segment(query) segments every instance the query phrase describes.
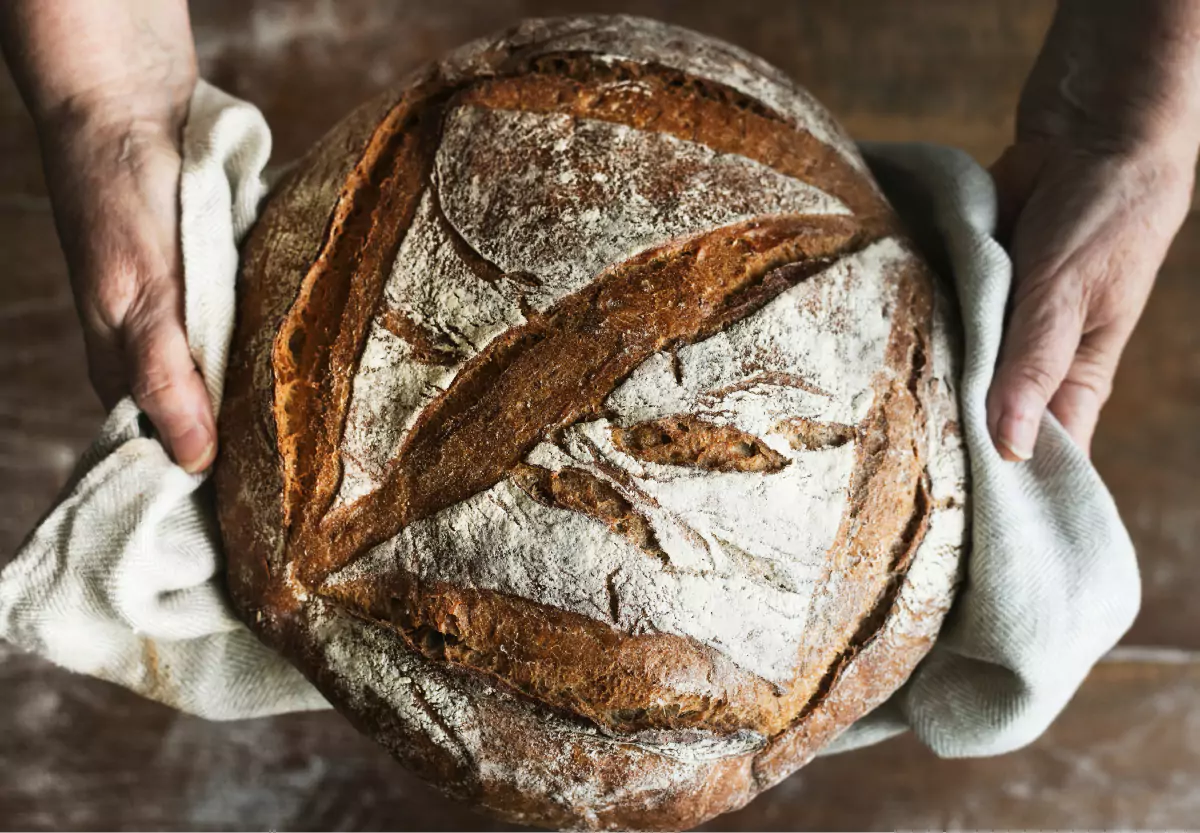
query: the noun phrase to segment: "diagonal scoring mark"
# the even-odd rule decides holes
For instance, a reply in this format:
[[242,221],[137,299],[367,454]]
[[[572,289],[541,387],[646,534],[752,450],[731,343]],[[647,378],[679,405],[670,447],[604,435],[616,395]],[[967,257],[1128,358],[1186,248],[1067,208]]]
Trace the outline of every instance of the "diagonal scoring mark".
[[[597,407],[611,386],[652,351],[701,338],[739,318],[840,255],[896,230],[886,205],[835,152],[783,118],[718,84],[651,64],[611,66],[593,57],[571,54],[508,62],[496,76],[449,83],[434,71],[406,93],[377,128],[353,174],[344,185],[322,249],[276,338],[271,362],[275,376],[274,415],[284,481],[284,519],[289,551],[304,550],[301,580],[348,562],[366,543],[384,540],[406,525],[497,481],[548,426],[565,425]],[[722,151],[742,153],[802,181],[819,181],[858,214],[857,219],[817,217],[762,219],[655,249],[605,271],[592,285],[541,314],[526,309],[528,319],[469,362],[454,383],[419,419],[395,462],[388,482],[357,511],[326,516],[340,481],[339,441],[344,428],[356,362],[381,299],[388,270],[413,217],[420,194],[431,182],[432,163],[446,108],[465,103],[547,113],[557,98],[565,112],[689,138]],[[678,119],[668,118],[672,108],[636,108],[616,101],[613,73],[635,73],[668,103],[688,91],[701,93]],[[647,312],[637,296],[654,297],[658,312],[674,309],[676,328],[662,319],[643,332]],[[729,106],[737,108],[741,136],[708,129]],[[718,279],[708,285],[687,275],[705,258],[704,271]],[[483,280],[496,279],[483,258],[470,263]],[[500,274],[520,287],[535,285],[532,275]],[[506,103],[496,81],[511,83],[515,97]],[[451,360],[445,352],[431,348],[425,357],[436,362]],[[749,147],[751,123],[762,129]],[[395,332],[414,322],[390,321]],[[481,397],[481,385],[495,390]],[[558,77],[569,66],[571,78]]]
[[752,220],[648,251],[605,271],[582,290],[500,336],[467,363],[446,391],[423,411],[409,433],[382,486],[341,513],[330,516],[316,539],[326,551],[310,551],[303,568],[314,583],[377,543],[392,537],[406,526],[495,485],[548,432],[601,412],[603,400],[624,378],[654,352],[703,339],[761,307],[782,292],[871,242],[851,217],[782,216]]
[[624,427],[615,427],[612,431],[612,442],[616,449],[639,460],[665,466],[685,466],[720,472],[747,471],[770,474],[783,470],[791,461],[771,448],[759,438],[730,425],[717,424],[690,414],[677,414]]
[[512,482],[533,500],[545,506],[576,512],[598,521],[645,553],[667,563],[668,557],[658,541],[650,521],[641,513],[613,486],[600,477],[575,467],[567,467],[554,471],[538,466],[519,463],[511,473]]
[[599,60],[589,53],[565,52],[540,55],[516,74],[478,81],[457,95],[451,106],[466,105],[531,113],[553,113],[622,124],[638,130],[659,133],[702,144],[715,151],[747,157],[801,181],[811,183],[843,202],[859,217],[888,217],[891,211],[884,200],[845,159],[840,152],[751,97],[720,83],[661,65],[630,60]]
[[272,350],[276,428],[284,478],[284,521],[291,537],[304,526],[298,514],[312,515],[315,507],[325,506],[336,488],[338,457],[334,452],[349,402],[350,381],[391,262],[416,210],[422,182],[428,175],[446,94],[432,81],[411,90],[377,127],[361,159],[344,188],[319,255],[302,282],[299,295],[279,329]]
[[418,363],[450,367],[456,364],[461,358],[457,345],[443,334],[421,325],[398,309],[391,308],[383,311],[377,318],[378,324],[398,338],[407,343],[411,351],[411,359]]

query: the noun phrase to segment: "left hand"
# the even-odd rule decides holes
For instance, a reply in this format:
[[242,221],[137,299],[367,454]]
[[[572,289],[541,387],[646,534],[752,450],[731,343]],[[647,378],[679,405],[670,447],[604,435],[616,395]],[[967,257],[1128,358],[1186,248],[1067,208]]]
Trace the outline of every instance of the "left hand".
[[1109,395],[1119,358],[1145,305],[1156,274],[1189,210],[1200,131],[1200,4],[1191,0],[1059,0],[1057,14],[1020,98],[1015,141],[991,168],[999,200],[999,236],[1008,246],[1014,265],[1011,311],[987,405],[989,430],[1002,457],[1014,462],[1032,457],[1042,415],[1048,409],[1086,453],[1102,407]]
[[1011,313],[988,403],[989,427],[1003,457],[1014,461],[1031,457],[1042,413],[1048,408],[1086,453],[1102,407],[1110,393],[1119,358],[1142,312],[1161,263],[1191,204],[1194,155],[1148,144],[1127,151],[1103,153],[1061,141],[1032,141],[1013,144],[992,168],[1000,200],[1001,227],[1010,226],[1014,276]]
[[83,329],[92,381],[106,408],[131,393],[178,464],[191,473],[208,468],[216,454],[215,420],[205,386],[191,355],[184,321],[184,292],[179,233],[180,143],[197,71],[186,0],[6,0],[0,4],[0,38],[11,69],[37,125],[49,193]]

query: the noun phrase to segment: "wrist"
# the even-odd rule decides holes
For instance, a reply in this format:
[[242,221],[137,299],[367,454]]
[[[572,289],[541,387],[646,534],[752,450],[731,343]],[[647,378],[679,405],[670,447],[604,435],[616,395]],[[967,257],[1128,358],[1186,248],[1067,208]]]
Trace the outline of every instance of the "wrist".
[[12,73],[30,111],[45,139],[54,129],[79,130],[134,125],[141,129],[173,129],[181,125],[198,73],[185,0],[5,0],[0,5],[0,36]]
[[1187,0],[1060,0],[1057,12],[1036,63],[1023,90],[1017,114],[1017,137],[1019,141],[1064,140],[1089,151],[1101,153],[1125,153],[1143,147],[1193,157],[1200,142],[1200,4]]
[[108,88],[103,91],[81,93],[46,102],[31,110],[41,142],[53,144],[83,136],[98,140],[108,137],[116,141],[128,136],[169,139],[173,143],[177,142],[186,120],[192,87],[181,88],[170,95],[161,90],[142,91],[135,88],[120,90]]

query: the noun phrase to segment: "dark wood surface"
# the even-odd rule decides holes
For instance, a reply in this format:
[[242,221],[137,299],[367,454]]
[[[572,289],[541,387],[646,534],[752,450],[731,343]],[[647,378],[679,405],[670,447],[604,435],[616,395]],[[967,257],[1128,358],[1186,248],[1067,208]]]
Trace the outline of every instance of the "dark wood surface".
[[[42,668],[27,657],[0,654],[0,675],[8,716],[21,727],[0,745],[0,825],[8,829],[185,829],[414,830],[509,829],[444,798],[396,766],[385,753],[332,713],[291,715],[273,719],[217,724],[182,716],[102,682]],[[1129,659],[1099,665],[1065,713],[1042,739],[1030,748],[995,759],[941,761],[908,736],[874,747],[816,761],[742,809],[705,825],[710,830],[850,830],[1015,828],[1188,828],[1200,817],[1200,660],[1173,655],[1169,658]]]
[[[1200,539],[1200,219],[1194,214],[1179,237],[1128,351],[1093,451],[1139,549],[1145,587],[1143,611],[1126,642],[1167,649],[1101,666],[1048,735],[1028,750],[992,760],[941,762],[908,738],[815,763],[713,829],[824,829],[1082,827],[1187,827],[1200,823],[1200,660]],[[843,3],[764,0],[550,2],[546,0],[203,0],[192,4],[202,69],[209,79],[261,106],[274,130],[277,160],[298,154],[352,106],[427,58],[523,16],[588,10],[632,11],[692,26],[747,46],[809,85],[860,139],[923,139],[961,146],[986,163],[999,154],[1011,131],[1012,106],[1052,11],[1050,0],[859,0]],[[183,717],[103,683],[67,674],[0,645],[0,829],[228,829],[232,828],[445,829],[487,827],[489,823],[416,783],[333,714],[296,716],[218,725]],[[34,133],[7,76],[0,73],[0,418],[0,563],[4,563],[49,503],[103,416],[86,383],[82,344],[40,172]]]

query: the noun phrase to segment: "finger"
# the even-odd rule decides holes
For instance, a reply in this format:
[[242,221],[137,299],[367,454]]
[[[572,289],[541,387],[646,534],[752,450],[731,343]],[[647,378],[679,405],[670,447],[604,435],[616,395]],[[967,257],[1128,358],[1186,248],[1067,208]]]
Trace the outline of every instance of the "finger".
[[1113,380],[1125,339],[1114,327],[1084,334],[1077,353],[1064,381],[1049,403],[1049,408],[1067,432],[1085,453],[1090,454],[1090,445],[1103,406],[1111,393]]
[[1032,456],[1042,415],[1068,373],[1080,342],[1083,317],[1079,293],[1066,278],[1056,276],[1048,280],[1033,281],[1035,288],[1018,299],[1005,335],[1001,357],[988,397],[988,423],[996,447],[1004,459],[1012,461],[1027,460]]
[[1072,439],[1090,457],[1090,446],[1103,402],[1101,398],[1092,387],[1074,382],[1068,379],[1062,385],[1050,402],[1049,409],[1059,421]]
[[216,432],[211,407],[203,380],[192,359],[177,302],[178,294],[160,288],[146,293],[147,305],[137,304],[127,322],[125,349],[131,368],[132,390],[135,400],[157,429],[171,455],[182,468],[193,473],[204,470],[212,463],[216,453]]

